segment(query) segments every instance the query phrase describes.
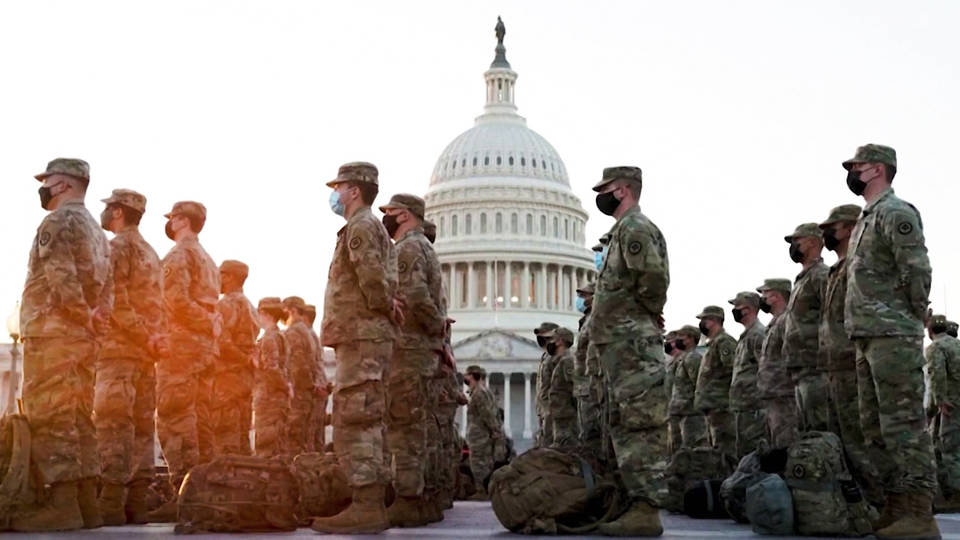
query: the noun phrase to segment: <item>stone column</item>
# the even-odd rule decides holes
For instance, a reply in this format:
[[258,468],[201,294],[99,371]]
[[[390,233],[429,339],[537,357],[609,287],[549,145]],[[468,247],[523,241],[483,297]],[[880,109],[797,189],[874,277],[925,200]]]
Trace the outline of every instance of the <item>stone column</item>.
[[503,428],[506,435],[508,436],[512,436],[511,423],[511,408],[510,410],[511,395],[510,380],[512,373],[504,372],[503,404],[504,414]]
[[530,281],[529,262],[523,262],[521,277],[521,306],[524,308],[529,308],[530,304]]
[[505,286],[504,307],[509,308],[511,307],[512,287],[512,274],[511,263],[509,260],[505,262],[505,276],[504,282]]
[[476,304],[476,296],[477,292],[475,275],[474,270],[474,262],[467,262],[467,277],[468,299],[466,307],[469,308],[473,308]]
[[524,426],[522,436],[525,439],[531,439],[533,435],[531,427],[531,373],[526,372],[523,374],[524,378]]
[[487,298],[487,308],[493,308],[495,300],[495,289],[494,274],[495,262],[487,262],[486,282],[487,284],[486,290]]
[[540,263],[540,274],[537,285],[538,289],[538,298],[537,307],[545,310],[547,307],[546,281],[547,281],[546,263]]
[[460,308],[462,296],[460,289],[462,285],[460,282],[458,269],[456,262],[451,265],[452,270],[451,279],[452,300],[449,305],[454,308]]
[[467,407],[469,407],[465,405],[460,408],[462,409],[460,430],[462,438],[466,438],[467,430]]

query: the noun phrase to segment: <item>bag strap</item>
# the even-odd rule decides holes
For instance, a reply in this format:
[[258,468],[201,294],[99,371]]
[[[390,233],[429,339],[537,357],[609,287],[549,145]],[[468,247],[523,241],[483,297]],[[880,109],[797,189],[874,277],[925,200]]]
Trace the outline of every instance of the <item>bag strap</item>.
[[590,465],[587,461],[578,456],[577,456],[580,463],[581,472],[583,476],[588,492],[588,496],[592,496],[596,486],[594,474]]

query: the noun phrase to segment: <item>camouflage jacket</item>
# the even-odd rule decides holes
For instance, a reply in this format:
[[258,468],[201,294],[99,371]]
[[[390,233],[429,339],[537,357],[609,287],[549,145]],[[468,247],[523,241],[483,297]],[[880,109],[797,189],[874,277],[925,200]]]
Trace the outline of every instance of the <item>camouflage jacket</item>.
[[422,229],[418,228],[408,232],[396,242],[397,266],[399,278],[399,291],[406,304],[404,321],[397,339],[397,347],[404,349],[426,349],[441,350],[445,320],[441,273],[438,258],[432,246],[423,234]]
[[227,370],[237,368],[251,368],[257,338],[260,328],[255,308],[249,301],[242,291],[234,291],[223,296],[217,304],[217,311],[222,319],[222,330],[219,338],[220,356],[219,368]]
[[290,383],[296,395],[302,395],[313,392],[315,387],[316,363],[316,353],[315,346],[310,330],[304,321],[297,321],[286,330],[285,335],[288,353],[288,371]]
[[945,402],[955,406],[960,406],[960,340],[944,333],[938,335],[925,350],[925,357],[928,379],[930,383],[929,389],[931,404],[934,408]]
[[141,358],[153,362],[147,343],[152,336],[167,335],[166,314],[163,307],[162,272],[159,258],[153,249],[140,234],[136,226],[128,226],[119,231],[110,242],[114,304],[111,320],[111,331],[101,340],[99,354],[100,358]]
[[27,277],[23,291],[20,315],[21,336],[25,338],[46,337],[75,337],[94,339],[96,332],[93,323],[93,313],[96,308],[109,319],[113,303],[112,274],[109,245],[103,231],[80,201],[65,203],[45,217],[38,228],[30,253]]
[[266,328],[258,343],[257,383],[255,392],[259,392],[265,395],[281,395],[288,399],[290,391],[289,377],[287,373],[288,353],[284,337],[276,326]]
[[663,334],[657,319],[662,314],[669,282],[669,266],[666,242],[660,230],[641,212],[639,207],[633,207],[619,218],[609,232],[608,251],[596,283],[590,327],[591,341],[599,344]]
[[544,351],[542,354],[540,362],[538,366],[537,379],[536,400],[535,407],[538,417],[544,417],[549,411],[548,407],[550,391],[550,383],[552,379],[552,373],[556,359]]
[[729,408],[729,396],[734,360],[738,342],[723,329],[718,334],[709,340],[708,348],[702,359],[697,381],[695,395],[695,407],[698,411],[705,412],[712,410],[725,410]]
[[220,289],[219,269],[194,236],[184,239],[177,243],[162,260],[165,309],[171,336],[171,348],[175,351],[189,351],[189,356],[217,353],[217,340],[219,336],[214,334],[218,324],[219,315],[216,310]]
[[316,391],[327,394],[328,390],[328,379],[325,370],[325,364],[323,354],[323,347],[320,338],[312,327],[308,327],[309,334],[314,344],[315,359],[314,362],[314,383]]
[[822,370],[836,370],[855,369],[855,362],[856,352],[854,344],[847,334],[844,327],[844,314],[847,283],[847,276],[846,259],[842,259],[830,267],[822,304],[822,316],[819,331],[819,353],[818,368]]
[[931,269],[924,240],[922,220],[916,208],[897,197],[892,189],[888,189],[873,202],[866,206],[851,236],[848,255],[848,284],[846,293],[844,322],[847,333],[851,338],[883,336],[922,336],[931,283]]
[[397,289],[398,272],[395,248],[381,222],[374,217],[369,207],[363,207],[351,215],[345,226],[338,231],[338,238],[333,257],[329,268],[321,330],[323,345],[333,347],[342,342],[361,340],[395,340],[396,329],[390,318]]
[[821,301],[825,290],[828,268],[821,260],[804,270],[797,277],[786,310],[783,315],[785,321],[782,353],[787,367],[791,372],[808,371],[816,368],[819,354],[819,330],[821,319]]
[[502,423],[499,418],[499,410],[493,392],[483,385],[478,385],[470,391],[469,402],[467,406],[467,441],[470,446],[479,446],[489,441],[503,438]]
[[574,356],[572,351],[568,350],[557,357],[551,376],[549,395],[549,408],[551,419],[568,419],[577,417],[577,402],[574,395]]
[[774,317],[768,327],[763,343],[759,360],[757,378],[760,395],[762,399],[772,399],[794,396],[794,385],[788,373],[783,355],[783,341],[786,317],[785,313]]
[[738,340],[735,355],[730,391],[730,409],[734,411],[749,411],[762,408],[758,387],[758,365],[766,332],[766,328],[758,319],[748,328],[743,331]]
[[587,371],[587,355],[589,344],[589,323],[590,311],[588,310],[581,319],[579,332],[577,336],[576,347],[574,354],[574,395],[578,397],[588,396],[590,388],[590,380]]
[[695,394],[702,358],[701,353],[695,350],[683,351],[676,359],[676,368],[674,372],[672,392],[669,402],[669,415],[674,416],[687,416],[696,415],[700,413],[695,407]]

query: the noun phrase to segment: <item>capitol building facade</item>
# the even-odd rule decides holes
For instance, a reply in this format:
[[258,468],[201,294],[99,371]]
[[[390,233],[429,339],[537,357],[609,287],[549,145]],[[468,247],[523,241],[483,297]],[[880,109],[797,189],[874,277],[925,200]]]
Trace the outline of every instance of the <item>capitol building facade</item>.
[[[585,227],[588,216],[572,192],[564,163],[555,149],[545,138],[526,126],[526,120],[518,114],[515,102],[516,73],[509,65],[502,42],[497,45],[495,60],[484,74],[486,105],[474,126],[454,139],[436,161],[426,199],[426,217],[437,225],[436,247],[448,296],[448,315],[454,319],[452,342],[460,371],[473,364],[486,368],[489,385],[503,402],[505,428],[520,449],[527,447],[537,428],[534,408],[537,368],[541,354],[532,329],[549,320],[577,332],[580,313],[575,310],[576,289],[596,278],[592,252],[585,248]],[[465,415],[460,424],[465,429]]]

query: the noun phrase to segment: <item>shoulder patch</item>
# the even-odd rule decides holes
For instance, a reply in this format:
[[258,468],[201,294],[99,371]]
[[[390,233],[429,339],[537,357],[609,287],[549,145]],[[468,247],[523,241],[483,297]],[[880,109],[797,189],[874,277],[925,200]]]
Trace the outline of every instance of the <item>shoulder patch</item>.
[[406,261],[402,261],[398,262],[398,272],[400,273],[404,273],[407,271],[408,267]]
[[904,235],[908,235],[913,232],[913,224],[905,221],[902,221],[897,226],[897,230],[900,234]]
[[45,231],[43,232],[42,232],[39,238],[39,245],[41,246],[45,246],[49,243],[51,239],[51,235],[49,232]]
[[628,252],[633,255],[639,254],[642,249],[642,244],[638,241],[632,241],[628,246]]
[[359,236],[353,236],[349,242],[349,248],[355,250],[361,247],[362,243],[362,241]]

